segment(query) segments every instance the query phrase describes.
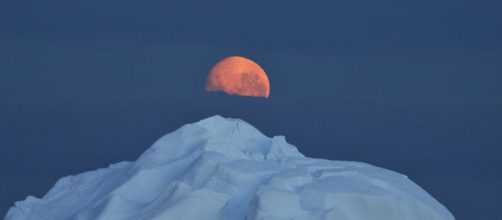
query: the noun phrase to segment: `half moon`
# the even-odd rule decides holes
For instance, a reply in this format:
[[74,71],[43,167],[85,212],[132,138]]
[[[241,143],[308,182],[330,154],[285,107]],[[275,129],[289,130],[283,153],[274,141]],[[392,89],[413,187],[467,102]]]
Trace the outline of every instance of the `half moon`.
[[207,91],[222,91],[228,94],[233,95],[260,97],[268,98],[270,93],[270,83],[268,77],[263,69],[256,63],[246,58],[238,56],[231,56],[220,61],[212,68],[207,79],[205,87]]

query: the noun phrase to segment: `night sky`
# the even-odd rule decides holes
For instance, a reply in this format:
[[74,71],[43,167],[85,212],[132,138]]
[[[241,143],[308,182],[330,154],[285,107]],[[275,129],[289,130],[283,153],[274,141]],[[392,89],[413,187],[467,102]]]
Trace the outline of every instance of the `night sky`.
[[[104,167],[123,160],[134,160],[159,137],[181,126],[216,114],[244,119],[269,136],[283,135],[305,155],[318,158],[361,161],[405,174],[449,209],[457,219],[476,220],[502,219],[501,199],[502,195],[502,0],[434,0],[412,1],[401,0],[261,1],[133,1],[129,0],[87,1],[54,1],[0,0],[0,219],[15,201],[23,200],[28,195],[43,196],[60,177]],[[247,57],[262,65],[271,80],[271,92],[269,100],[205,92],[204,85],[208,72],[216,62],[232,54]]]

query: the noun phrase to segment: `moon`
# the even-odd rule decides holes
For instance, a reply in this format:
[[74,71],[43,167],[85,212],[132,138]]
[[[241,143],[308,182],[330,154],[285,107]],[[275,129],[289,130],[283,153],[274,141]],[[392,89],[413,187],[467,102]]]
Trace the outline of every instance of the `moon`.
[[222,91],[230,95],[234,95],[269,98],[270,93],[270,83],[267,75],[263,69],[256,63],[249,59],[238,56],[232,56],[224,59],[219,62],[212,68],[206,81],[205,90],[211,92]]

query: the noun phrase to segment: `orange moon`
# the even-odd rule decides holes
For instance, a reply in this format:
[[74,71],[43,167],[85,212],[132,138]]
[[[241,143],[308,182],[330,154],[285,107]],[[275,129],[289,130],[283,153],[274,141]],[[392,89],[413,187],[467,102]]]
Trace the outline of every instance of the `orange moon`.
[[207,79],[205,87],[207,91],[222,91],[228,94],[233,95],[260,97],[268,98],[270,93],[270,83],[268,77],[263,69],[256,63],[246,58],[238,56],[231,56],[220,61],[212,68]]

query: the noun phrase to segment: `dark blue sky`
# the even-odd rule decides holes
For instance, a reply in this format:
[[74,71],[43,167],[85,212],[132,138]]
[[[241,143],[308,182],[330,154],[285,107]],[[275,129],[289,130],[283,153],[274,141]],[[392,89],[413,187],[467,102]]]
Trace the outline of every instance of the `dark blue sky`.
[[[502,2],[497,0],[469,1],[465,0],[383,1],[357,0],[309,1],[113,1],[43,1],[7,0],[0,2],[0,216],[16,201],[31,195],[42,196],[60,177],[106,166],[111,163],[135,159],[160,136],[185,124],[216,114],[244,119],[268,135],[284,135],[306,155],[330,159],[362,161],[406,174],[441,202],[459,219],[502,219],[501,201],[502,193]],[[230,96],[218,93],[206,93],[203,88],[207,72],[218,60],[231,55],[241,55],[255,60],[268,72],[271,83],[271,95],[269,100]]]

